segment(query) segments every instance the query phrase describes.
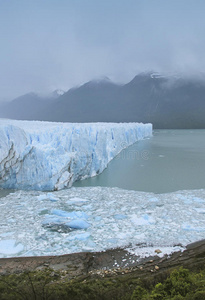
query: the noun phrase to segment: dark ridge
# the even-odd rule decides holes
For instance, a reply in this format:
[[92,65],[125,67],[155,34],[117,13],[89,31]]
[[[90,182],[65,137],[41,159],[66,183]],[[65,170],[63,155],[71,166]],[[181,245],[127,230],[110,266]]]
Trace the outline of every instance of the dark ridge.
[[38,120],[64,122],[141,122],[145,123],[152,122],[155,129],[198,129],[205,128],[205,81],[196,78],[191,79],[180,77],[168,77],[152,72],[138,74],[130,82],[124,85],[118,85],[112,82],[107,78],[97,81],[90,81],[79,87],[73,88],[62,95],[51,96],[43,99],[36,94],[30,93],[16,99],[9,103],[5,104],[0,107],[0,117],[28,120]]

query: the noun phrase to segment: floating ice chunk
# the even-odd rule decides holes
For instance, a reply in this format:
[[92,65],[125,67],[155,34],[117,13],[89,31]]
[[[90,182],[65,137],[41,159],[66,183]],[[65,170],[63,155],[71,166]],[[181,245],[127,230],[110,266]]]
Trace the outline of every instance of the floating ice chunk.
[[156,206],[161,206],[162,205],[159,200],[158,198],[154,197],[148,199],[148,203],[145,204],[145,207],[147,207],[153,210],[154,208],[155,210]]
[[118,239],[116,238],[111,238],[107,240],[107,242],[113,244],[117,245]]
[[128,217],[122,214],[116,214],[115,216],[114,214],[114,218],[117,220],[120,220],[125,219]]
[[193,197],[194,202],[200,203],[204,203],[204,200],[198,197]]
[[42,195],[37,196],[37,200],[42,201],[42,200],[46,200],[47,199],[47,195],[46,194],[42,194]]
[[147,215],[144,215],[141,217],[132,216],[131,219],[132,223],[134,223],[134,225],[140,226],[147,225],[155,223],[155,221],[151,216]]
[[195,209],[198,213],[202,214],[205,214],[205,208],[194,208],[194,211]]
[[187,200],[187,197],[181,194],[176,194],[178,193],[174,194],[177,195],[175,196],[182,200]]
[[74,229],[86,229],[91,226],[90,225],[90,224],[84,220],[80,219],[74,219],[76,220],[72,220],[72,221],[65,224],[67,226]]
[[58,201],[60,199],[57,197],[52,193],[45,193],[43,194],[42,194],[38,196],[37,195],[37,200],[42,201],[43,200],[47,200],[48,199],[54,202]]
[[66,204],[73,206],[71,205],[84,206],[82,205],[86,206],[84,205],[89,201],[86,199],[80,198],[74,197],[76,198],[72,198],[65,202],[68,203]]
[[192,200],[188,199],[184,199],[184,204],[189,204],[187,205],[192,204]]
[[[52,229],[53,231],[64,232],[69,232],[71,228],[72,229],[86,229],[91,225],[85,221],[88,217],[86,213],[79,211],[68,212],[61,210],[57,210],[57,209],[51,211],[52,215],[47,215],[42,222],[42,226]],[[68,222],[68,219],[72,220]]]
[[178,199],[183,200],[184,203],[187,204],[191,204],[193,201],[186,196],[185,196],[181,194],[176,194],[177,198],[180,198]]
[[201,227],[195,227],[189,224],[184,224],[180,227],[184,230],[187,231],[192,231],[201,232],[205,231],[205,228]]
[[63,218],[55,218],[57,217],[50,215],[52,216],[47,216],[42,222],[42,226],[45,228],[50,229],[52,231],[67,233],[71,231],[71,227],[66,224],[67,220],[68,219],[61,217]]
[[74,211],[73,214],[73,218],[77,218],[75,217],[79,218],[88,219],[89,218],[87,214],[85,212],[81,211]]
[[151,202],[158,202],[160,200],[158,198],[154,197],[148,199],[150,203]]
[[15,233],[13,232],[4,232],[6,233],[1,233],[0,236],[0,238],[3,237],[11,236]]
[[81,211],[75,211],[69,212],[61,210],[55,209],[51,211],[52,214],[60,216],[66,218],[70,218],[74,219],[75,218],[79,218],[88,219],[88,215],[85,212]]
[[16,240],[10,239],[6,240],[1,240],[0,243],[0,254],[7,255],[13,255],[17,254],[22,251],[24,250],[24,246],[21,244],[20,243],[16,244]]
[[82,250],[85,251],[94,251],[92,250],[96,249],[96,243],[91,240],[89,240],[85,246],[84,246]]
[[70,216],[74,213],[72,213],[65,211],[57,209],[53,209],[55,210],[51,210],[51,213],[58,216],[66,218],[72,217]]
[[135,235],[137,239],[138,242],[141,243],[139,242],[144,241],[146,236],[145,233],[138,233],[140,232],[136,233],[136,235]]
[[53,215],[47,215],[42,221],[42,225],[58,224],[64,223],[65,221],[66,220],[62,218],[58,218]]
[[66,239],[70,241],[74,240],[78,240],[82,241],[86,240],[90,237],[90,233],[89,233],[85,232],[87,233],[76,234],[73,236],[66,237],[68,238]]
[[70,199],[66,202],[69,204],[72,203],[77,204],[78,202],[82,203],[87,202],[89,201],[86,199],[75,197]]
[[47,193],[47,198],[52,201],[55,202],[59,200],[58,196],[57,198],[53,193]]

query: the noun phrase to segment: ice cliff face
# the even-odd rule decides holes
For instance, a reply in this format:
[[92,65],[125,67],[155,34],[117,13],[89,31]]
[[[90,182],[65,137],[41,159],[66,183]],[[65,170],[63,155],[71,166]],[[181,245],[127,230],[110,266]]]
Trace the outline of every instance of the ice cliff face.
[[108,162],[112,159],[123,149],[139,140],[152,135],[152,124],[126,123],[117,124],[113,123],[96,123],[84,124],[56,123],[32,121],[19,121],[0,119],[0,187],[4,188],[42,190],[58,190],[72,185],[74,181],[97,175],[102,172],[107,166]]

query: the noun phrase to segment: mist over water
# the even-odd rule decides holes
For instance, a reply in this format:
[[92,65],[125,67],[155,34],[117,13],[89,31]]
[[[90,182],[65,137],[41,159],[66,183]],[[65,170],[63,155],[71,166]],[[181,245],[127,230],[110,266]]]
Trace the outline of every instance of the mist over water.
[[153,137],[136,143],[123,151],[109,163],[108,167],[103,173],[98,176],[81,181],[75,182],[74,187],[96,186],[119,187],[125,189],[158,193],[166,193],[181,190],[200,189],[205,187],[205,130],[157,130],[153,132]]

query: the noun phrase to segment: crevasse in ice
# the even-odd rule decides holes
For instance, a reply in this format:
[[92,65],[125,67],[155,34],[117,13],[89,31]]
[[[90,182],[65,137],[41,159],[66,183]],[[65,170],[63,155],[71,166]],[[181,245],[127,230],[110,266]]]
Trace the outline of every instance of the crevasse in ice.
[[0,188],[8,188],[32,190],[58,190],[66,187],[70,187],[74,181],[97,175],[102,172],[107,166],[108,162],[112,159],[123,149],[139,140],[152,135],[152,124],[130,123],[95,123],[79,124],[30,121],[20,121],[0,119]]

